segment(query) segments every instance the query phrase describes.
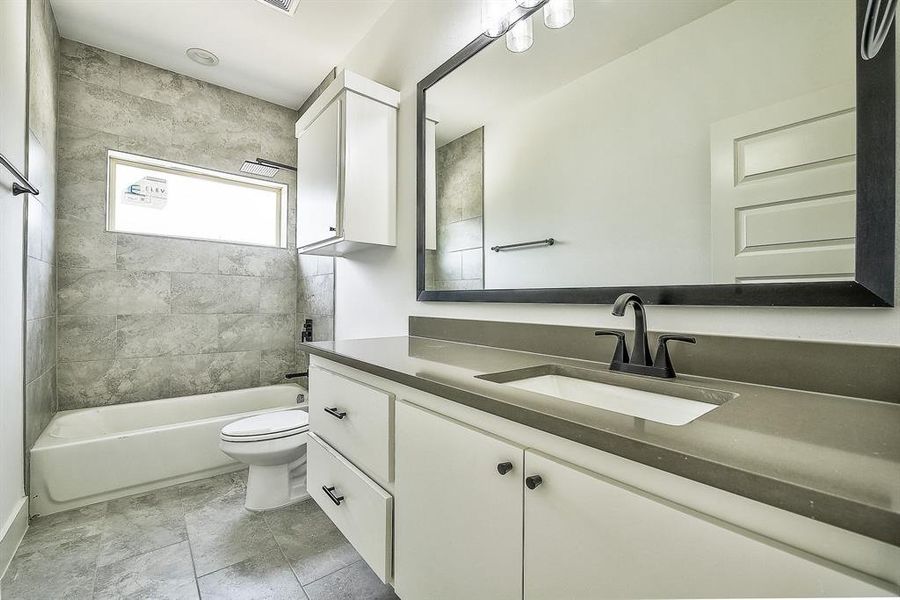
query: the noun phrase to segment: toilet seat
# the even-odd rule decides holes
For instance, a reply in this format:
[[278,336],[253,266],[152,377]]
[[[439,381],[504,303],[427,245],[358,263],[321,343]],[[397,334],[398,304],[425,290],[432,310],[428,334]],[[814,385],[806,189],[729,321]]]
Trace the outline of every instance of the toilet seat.
[[308,412],[297,409],[271,412],[246,418],[229,424],[222,428],[220,437],[223,441],[234,442],[255,442],[279,439],[305,433],[308,429]]

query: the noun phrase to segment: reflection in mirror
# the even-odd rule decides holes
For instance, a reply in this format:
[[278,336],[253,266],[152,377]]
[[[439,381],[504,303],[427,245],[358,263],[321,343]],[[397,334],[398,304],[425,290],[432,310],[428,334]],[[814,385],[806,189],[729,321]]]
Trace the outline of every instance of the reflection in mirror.
[[[576,1],[575,20],[563,29],[551,30],[534,14],[534,44],[527,52],[511,53],[501,37],[426,91],[426,290],[586,287],[853,280],[855,249],[855,0],[712,0]],[[552,238],[554,242],[502,248]]]

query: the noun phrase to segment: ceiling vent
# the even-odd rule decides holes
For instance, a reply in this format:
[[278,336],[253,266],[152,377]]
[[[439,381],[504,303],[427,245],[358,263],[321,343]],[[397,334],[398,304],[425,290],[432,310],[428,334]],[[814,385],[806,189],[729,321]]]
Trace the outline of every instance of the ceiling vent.
[[278,11],[293,16],[301,0],[258,0],[259,2],[277,10]]

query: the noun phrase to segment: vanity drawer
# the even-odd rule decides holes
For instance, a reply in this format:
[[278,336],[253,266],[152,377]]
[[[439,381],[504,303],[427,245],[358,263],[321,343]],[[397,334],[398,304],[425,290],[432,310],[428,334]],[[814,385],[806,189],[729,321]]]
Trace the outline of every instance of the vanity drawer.
[[350,461],[378,481],[391,482],[393,477],[392,443],[393,433],[393,395],[387,392],[319,368],[310,368],[309,411],[310,431],[318,435]]
[[308,445],[307,489],[312,497],[384,583],[389,581],[392,567],[392,519],[393,499],[390,495],[315,434],[310,434]]

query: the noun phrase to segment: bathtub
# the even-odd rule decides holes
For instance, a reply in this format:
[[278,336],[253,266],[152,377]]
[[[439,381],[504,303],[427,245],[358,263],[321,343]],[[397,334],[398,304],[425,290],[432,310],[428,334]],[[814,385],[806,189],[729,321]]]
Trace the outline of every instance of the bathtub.
[[240,390],[58,412],[52,419],[31,450],[31,488],[30,511],[32,515],[45,515],[94,503],[244,468],[218,449],[219,433],[224,424],[255,414],[298,406],[298,398],[306,406],[306,390],[297,384],[289,383]]

